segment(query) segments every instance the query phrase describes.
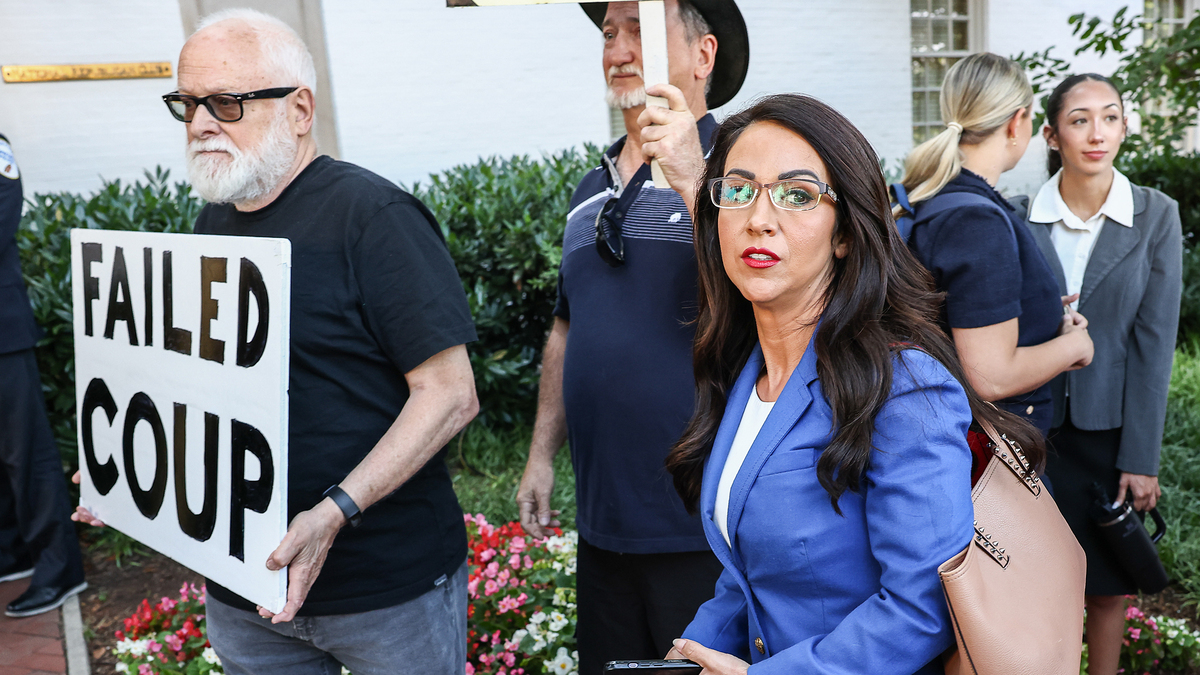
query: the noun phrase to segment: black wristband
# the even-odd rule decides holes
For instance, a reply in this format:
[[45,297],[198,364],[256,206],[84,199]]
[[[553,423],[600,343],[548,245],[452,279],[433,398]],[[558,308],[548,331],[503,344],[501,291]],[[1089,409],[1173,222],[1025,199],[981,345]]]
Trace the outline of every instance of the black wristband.
[[361,521],[361,512],[358,506],[348,494],[338,485],[333,485],[324,492],[323,497],[330,497],[342,512],[351,527],[357,527]]

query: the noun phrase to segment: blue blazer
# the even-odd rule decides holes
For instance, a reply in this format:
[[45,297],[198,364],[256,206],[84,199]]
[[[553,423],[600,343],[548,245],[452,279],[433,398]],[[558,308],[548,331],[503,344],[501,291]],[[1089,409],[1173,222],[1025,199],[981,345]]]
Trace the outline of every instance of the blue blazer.
[[751,662],[750,675],[828,673],[905,675],[943,672],[939,656],[955,642],[936,567],[966,548],[973,535],[973,511],[970,493],[971,454],[965,440],[971,417],[964,390],[941,364],[920,350],[907,350],[895,358],[890,398],[876,418],[872,452],[864,489],[844,493],[838,503],[844,515],[837,515],[816,476],[816,462],[831,439],[832,416],[817,375],[815,348],[811,342],[754,442],[732,485],[728,510],[730,547],[712,519],[717,485],[748,398],[764,363],[757,346],[735,383],[703,475],[700,511],[707,540],[724,567],[713,598],[702,606],[683,636]]

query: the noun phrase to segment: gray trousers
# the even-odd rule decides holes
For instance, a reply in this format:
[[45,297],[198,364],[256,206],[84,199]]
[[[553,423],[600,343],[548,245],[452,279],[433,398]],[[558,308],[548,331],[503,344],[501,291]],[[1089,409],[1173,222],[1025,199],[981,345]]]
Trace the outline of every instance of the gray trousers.
[[425,675],[461,675],[465,672],[467,629],[467,566],[466,562],[442,584],[420,596],[397,606],[355,614],[305,617],[298,617],[290,622],[273,624],[256,613],[235,608],[208,596],[206,619],[209,639],[227,675],[339,675],[343,665],[355,675],[389,675],[409,673]]

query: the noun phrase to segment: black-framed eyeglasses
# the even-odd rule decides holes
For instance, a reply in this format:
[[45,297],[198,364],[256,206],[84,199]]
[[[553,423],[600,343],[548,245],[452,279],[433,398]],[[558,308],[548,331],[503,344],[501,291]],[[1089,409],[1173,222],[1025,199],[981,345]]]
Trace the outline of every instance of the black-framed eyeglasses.
[[792,211],[806,211],[815,208],[820,203],[822,195],[827,195],[835,204],[838,200],[836,192],[827,184],[815,179],[803,178],[786,179],[766,184],[762,184],[747,178],[736,176],[726,176],[709,180],[707,184],[711,200],[717,207],[725,209],[735,209],[748,207],[754,202],[760,191],[766,190],[773,204],[781,209]]
[[299,87],[280,87],[259,90],[246,93],[220,93],[202,97],[181,94],[177,92],[167,94],[162,97],[171,113],[177,120],[187,123],[191,123],[199,106],[203,105],[215,119],[224,122],[235,122],[240,120],[244,115],[243,101],[282,98],[299,89]]
[[602,260],[612,267],[620,267],[625,263],[624,256],[623,239],[612,217],[613,212],[618,202],[618,197],[612,195],[597,214],[595,223],[596,233],[596,246],[598,253]]

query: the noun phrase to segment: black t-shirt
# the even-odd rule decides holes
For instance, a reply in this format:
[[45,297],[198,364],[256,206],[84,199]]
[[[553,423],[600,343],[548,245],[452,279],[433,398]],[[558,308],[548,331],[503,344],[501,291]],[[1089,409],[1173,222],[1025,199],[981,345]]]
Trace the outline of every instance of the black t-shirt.
[[[981,195],[996,203],[1010,217],[1005,219],[994,209],[983,206],[970,206],[942,211],[913,229],[908,245],[918,259],[932,274],[939,290],[947,292],[941,320],[946,329],[983,327],[1018,318],[1018,347],[1041,344],[1055,337],[1061,323],[1062,311],[1058,285],[1049,266],[1028,229],[1016,220],[1012,207],[981,177],[965,169],[938,193],[969,192]],[[1049,383],[1028,392],[998,401],[996,405],[1025,418],[1046,433],[1053,419],[1053,406]]]
[[[244,214],[230,205],[207,205],[198,217],[195,230],[199,234],[239,235],[288,238],[292,244],[289,409],[289,519],[319,503],[326,488],[340,482],[371,450],[396,419],[410,394],[403,375],[439,352],[477,339],[465,296],[434,216],[416,198],[367,170],[323,156],[314,160],[269,206]],[[365,511],[359,528],[342,528],[299,614],[304,615],[346,614],[393,606],[424,593],[463,563],[467,548],[462,514],[452,487],[443,450],[397,490]],[[211,594],[224,603],[252,610],[252,604],[210,581]]]

